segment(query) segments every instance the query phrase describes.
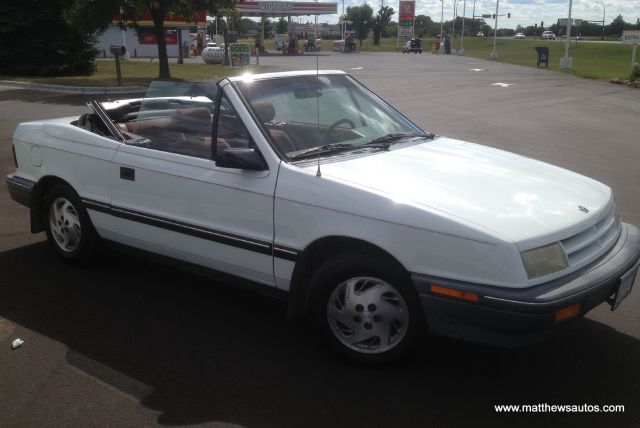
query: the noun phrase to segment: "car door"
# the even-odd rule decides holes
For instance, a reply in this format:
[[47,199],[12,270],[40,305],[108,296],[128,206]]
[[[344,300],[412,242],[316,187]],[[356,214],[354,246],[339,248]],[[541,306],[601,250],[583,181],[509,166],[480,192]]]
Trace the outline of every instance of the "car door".
[[[151,251],[272,286],[274,285],[272,254],[273,233],[273,201],[277,175],[278,162],[267,155],[263,170],[219,167],[210,156],[200,157],[183,150],[170,150],[165,148],[180,146],[163,142],[162,149],[123,144],[114,157],[111,168],[112,218],[113,224],[107,237],[134,247]],[[242,148],[243,144],[255,146],[256,154],[269,148],[234,89],[229,85],[220,89],[216,112],[222,107],[224,113],[218,128],[228,128],[231,120],[236,134],[224,139],[223,147]],[[163,132],[164,141],[171,138],[171,132]],[[214,122],[221,115],[214,114]]]

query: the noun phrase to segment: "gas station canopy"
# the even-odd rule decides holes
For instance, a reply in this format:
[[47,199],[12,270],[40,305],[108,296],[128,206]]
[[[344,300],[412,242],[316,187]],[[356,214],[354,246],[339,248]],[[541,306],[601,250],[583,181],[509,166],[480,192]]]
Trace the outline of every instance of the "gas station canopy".
[[237,4],[237,10],[244,16],[280,16],[285,17],[290,16],[313,15],[337,14],[337,3],[303,2],[277,1],[239,1]]

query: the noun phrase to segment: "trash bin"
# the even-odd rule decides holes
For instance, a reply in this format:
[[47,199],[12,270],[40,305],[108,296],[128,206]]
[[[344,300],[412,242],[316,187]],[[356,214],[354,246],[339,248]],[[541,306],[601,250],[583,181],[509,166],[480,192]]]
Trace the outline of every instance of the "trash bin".
[[535,47],[535,49],[537,53],[537,67],[539,67],[541,63],[545,64],[546,68],[548,68],[549,58],[549,48],[547,47]]

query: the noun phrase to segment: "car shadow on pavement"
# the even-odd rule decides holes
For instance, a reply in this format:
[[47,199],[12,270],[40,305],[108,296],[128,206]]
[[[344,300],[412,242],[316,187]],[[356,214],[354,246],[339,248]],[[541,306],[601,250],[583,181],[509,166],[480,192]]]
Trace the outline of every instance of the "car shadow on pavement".
[[[527,348],[507,349],[482,346],[436,337],[426,337],[412,353],[391,364],[375,368],[357,366],[341,361],[310,329],[305,321],[286,322],[284,303],[120,253],[107,252],[99,262],[88,268],[73,268],[60,262],[43,242],[0,253],[0,317],[67,346],[66,363],[134,398],[144,407],[158,412],[158,424],[179,425],[218,422],[250,427],[323,426],[445,426],[505,424],[532,426],[581,423],[586,425],[631,426],[640,421],[640,342],[603,324],[585,319],[567,324],[542,343]],[[494,404],[624,404],[625,413],[593,414],[496,414]]]

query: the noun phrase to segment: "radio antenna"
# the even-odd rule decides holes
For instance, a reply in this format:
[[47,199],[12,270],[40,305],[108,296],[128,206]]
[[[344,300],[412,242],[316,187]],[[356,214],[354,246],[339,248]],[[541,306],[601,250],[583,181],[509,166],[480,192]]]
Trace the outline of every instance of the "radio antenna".
[[[313,45],[315,50],[316,60],[316,82],[318,87],[316,95],[317,117],[317,131],[319,136],[320,128],[320,122],[319,99],[320,95],[319,72],[319,57],[317,47],[316,45],[317,41],[317,22],[318,16],[316,13],[315,17],[314,34],[314,41]],[[317,166],[316,177],[322,177],[320,166],[320,151],[317,154]],[[309,42],[308,45],[312,45]],[[317,0],[316,1],[317,6]]]

